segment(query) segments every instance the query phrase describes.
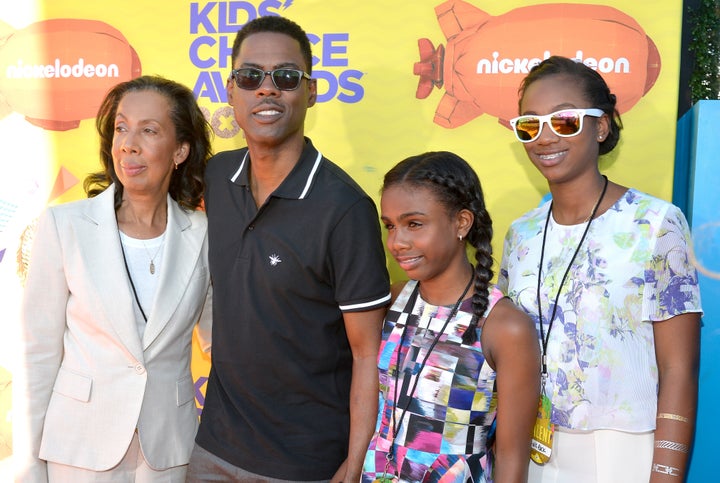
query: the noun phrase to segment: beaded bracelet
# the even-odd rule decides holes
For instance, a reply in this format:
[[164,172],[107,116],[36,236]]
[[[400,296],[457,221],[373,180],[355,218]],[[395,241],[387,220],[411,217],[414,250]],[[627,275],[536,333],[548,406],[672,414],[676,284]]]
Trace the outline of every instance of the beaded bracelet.
[[665,449],[685,453],[689,453],[689,447],[688,445],[672,441],[664,440],[657,440],[655,443],[655,447],[661,449]]
[[657,473],[664,474],[672,476],[681,476],[678,468],[670,466],[654,463],[652,467],[652,471]]

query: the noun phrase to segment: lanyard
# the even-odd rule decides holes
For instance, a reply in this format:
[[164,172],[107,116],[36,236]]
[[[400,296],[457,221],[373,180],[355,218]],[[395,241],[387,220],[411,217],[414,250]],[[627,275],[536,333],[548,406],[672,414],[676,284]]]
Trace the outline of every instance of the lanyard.
[[125,267],[135,300],[137,304],[143,318],[147,324],[147,317],[140,303],[140,302],[129,268],[122,243],[121,241],[121,249],[123,257]]
[[[474,269],[473,274],[463,292],[456,302],[445,321],[442,327],[438,332],[423,358],[408,396],[407,402],[402,410],[398,421],[396,418],[396,411],[399,400],[398,395],[399,375],[401,368],[401,362],[400,358],[407,330],[408,324],[403,328],[397,352],[393,401],[392,421],[393,425],[392,430],[392,438],[389,450],[386,456],[387,463],[385,469],[384,474],[386,474],[390,464],[394,459],[394,453],[395,441],[399,432],[399,428],[410,405],[423,369],[425,366],[429,356],[447,327],[449,323],[455,316],[461,304],[469,290],[474,280]],[[412,293],[406,305],[405,311],[410,312],[415,304],[418,294],[420,283],[419,281],[414,288]]]
[[608,178],[603,175],[605,182],[601,193],[587,221],[585,229],[560,282],[550,317],[548,323],[547,335],[544,334],[540,289],[542,281],[542,271],[547,233],[552,210],[552,200],[548,211],[544,228],[542,241],[540,261],[538,269],[537,290],[537,300],[542,352],[542,376],[543,392],[547,374],[547,366],[546,355],[551,331],[556,314],[560,295],[564,284],[574,261],[589,230],[591,224],[596,214],[600,204],[605,195],[608,184]]

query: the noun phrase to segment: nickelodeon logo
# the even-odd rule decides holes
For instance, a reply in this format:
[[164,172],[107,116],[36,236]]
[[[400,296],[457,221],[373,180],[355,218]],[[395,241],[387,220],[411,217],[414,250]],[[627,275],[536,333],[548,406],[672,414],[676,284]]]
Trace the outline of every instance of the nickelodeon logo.
[[116,84],[142,75],[139,56],[120,31],[101,21],[78,19],[51,19],[32,24],[7,36],[0,50],[0,101],[5,101],[13,111],[22,114],[31,123],[44,129],[61,131],[76,128],[81,120],[94,118],[105,94]]
[[660,55],[654,43],[635,20],[626,14],[610,6],[577,4],[543,4],[517,8],[499,16],[492,16],[463,0],[449,0],[437,6],[434,11],[448,44],[435,48],[429,38],[418,39],[420,59],[414,66],[414,74],[419,76],[416,98],[427,98],[436,87],[445,91],[436,109],[434,122],[446,128],[458,127],[483,114],[490,114],[509,128],[507,120],[517,116],[518,89],[522,80],[532,67],[551,55],[562,55],[582,62],[601,73],[618,99],[617,108],[620,113],[627,112],[650,90],[659,76],[661,64]]
[[[521,74],[526,75],[530,69],[541,62],[541,58],[528,58],[522,59],[500,58],[500,53],[496,51],[492,53],[493,59],[479,59],[476,72],[478,74]],[[622,57],[615,59],[609,57],[605,57],[598,59],[593,58],[583,59],[583,51],[577,51],[573,59],[579,62],[583,62],[590,67],[604,74],[613,73],[630,73],[630,63],[629,59]],[[542,57],[543,61],[551,56],[551,52],[545,51]]]
[[61,63],[60,59],[55,59],[54,64],[40,65],[29,65],[24,63],[22,59],[18,60],[17,65],[8,66],[6,70],[6,78],[13,79],[49,78],[88,77],[119,77],[119,67],[115,64],[106,65],[104,64],[95,65],[91,64],[85,64],[84,58],[79,58],[76,63],[72,65]]

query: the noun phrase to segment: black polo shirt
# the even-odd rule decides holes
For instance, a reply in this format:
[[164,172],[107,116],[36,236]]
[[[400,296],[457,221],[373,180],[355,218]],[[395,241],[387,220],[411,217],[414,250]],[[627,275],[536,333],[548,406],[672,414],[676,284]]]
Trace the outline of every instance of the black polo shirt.
[[208,162],[205,200],[209,223],[209,259],[214,293],[212,364],[197,444],[230,463],[254,473],[282,479],[313,480],[330,479],[347,455],[349,428],[349,398],[352,358],[341,313],[377,309],[389,302],[389,281],[376,208],[371,198],[340,168],[321,155],[308,139],[298,164],[258,210],[250,189],[248,174],[251,162],[246,148],[220,153]]

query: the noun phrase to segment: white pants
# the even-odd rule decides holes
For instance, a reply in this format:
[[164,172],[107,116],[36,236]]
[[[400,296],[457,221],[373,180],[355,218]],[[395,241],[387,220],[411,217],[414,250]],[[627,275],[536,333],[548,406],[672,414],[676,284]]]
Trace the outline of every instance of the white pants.
[[175,467],[164,470],[153,470],[146,462],[140,446],[137,433],[135,433],[125,456],[117,466],[106,471],[95,471],[52,462],[47,463],[48,483],[185,483],[187,465]]
[[653,455],[654,433],[628,433],[611,430],[600,430],[584,433],[565,432],[555,430],[552,453],[549,463],[542,466],[530,461],[528,483],[640,483],[649,481]]

